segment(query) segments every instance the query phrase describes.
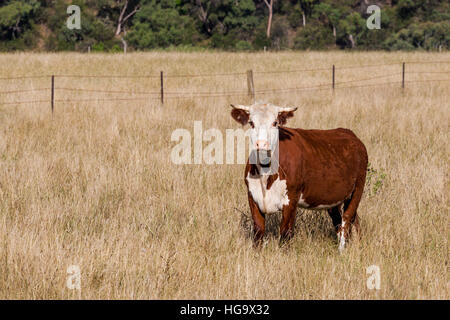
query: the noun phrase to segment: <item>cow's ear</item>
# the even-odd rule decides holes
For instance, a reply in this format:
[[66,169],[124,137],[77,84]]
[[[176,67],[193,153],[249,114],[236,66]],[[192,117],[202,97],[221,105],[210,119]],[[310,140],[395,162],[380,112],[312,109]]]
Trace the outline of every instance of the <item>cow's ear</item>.
[[296,108],[283,108],[279,111],[278,116],[278,121],[279,125],[283,125],[286,124],[288,118],[290,118],[294,116],[294,112],[298,109]]
[[242,125],[246,125],[248,123],[249,119],[249,113],[248,111],[238,107],[236,107],[233,105],[231,105],[232,109],[231,114],[232,118]]

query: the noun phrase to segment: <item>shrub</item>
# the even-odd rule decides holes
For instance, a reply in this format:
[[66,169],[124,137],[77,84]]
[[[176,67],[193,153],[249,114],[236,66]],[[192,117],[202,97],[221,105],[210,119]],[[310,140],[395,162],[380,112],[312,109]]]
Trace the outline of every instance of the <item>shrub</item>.
[[334,39],[333,35],[331,31],[323,27],[310,24],[305,27],[300,29],[297,33],[294,42],[294,49],[307,49],[316,50],[325,49],[330,46],[334,46]]
[[241,40],[236,43],[235,48],[240,51],[247,51],[252,49],[253,48],[251,43],[247,41]]

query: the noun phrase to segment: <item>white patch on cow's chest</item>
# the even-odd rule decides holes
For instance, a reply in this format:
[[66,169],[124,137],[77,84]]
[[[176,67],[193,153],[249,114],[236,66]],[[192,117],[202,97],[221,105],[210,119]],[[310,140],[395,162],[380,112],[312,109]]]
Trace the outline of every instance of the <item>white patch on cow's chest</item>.
[[284,205],[289,205],[289,199],[287,195],[287,187],[286,180],[280,180],[278,177],[271,185],[269,190],[267,190],[267,186],[268,176],[251,176],[249,172],[246,179],[248,183],[248,187],[253,199],[263,213],[274,213],[280,211]]

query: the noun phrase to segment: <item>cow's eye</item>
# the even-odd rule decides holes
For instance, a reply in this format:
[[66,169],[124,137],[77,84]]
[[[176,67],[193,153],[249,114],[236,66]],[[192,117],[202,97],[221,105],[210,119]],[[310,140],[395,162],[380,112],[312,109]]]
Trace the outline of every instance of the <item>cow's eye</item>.
[[275,120],[272,125],[274,127],[276,127],[278,124],[277,120],[276,122]]
[[253,121],[249,121],[250,126],[253,128],[254,128],[254,124]]

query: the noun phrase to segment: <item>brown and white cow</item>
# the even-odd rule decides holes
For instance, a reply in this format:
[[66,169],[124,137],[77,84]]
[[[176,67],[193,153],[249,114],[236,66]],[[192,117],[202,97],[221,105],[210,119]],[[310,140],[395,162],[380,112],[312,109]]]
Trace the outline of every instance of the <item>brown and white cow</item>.
[[[251,142],[255,152],[266,151],[265,157],[257,157],[255,161],[248,161],[245,170],[245,181],[248,191],[249,204],[254,224],[254,234],[255,244],[259,244],[264,236],[266,214],[282,211],[280,234],[282,240],[292,238],[297,207],[308,209],[327,209],[337,232],[340,251],[344,248],[353,226],[359,232],[357,210],[364,189],[368,158],[365,146],[351,130],[341,128],[329,130],[307,130],[284,127],[288,118],[293,117],[296,108],[284,108],[269,104],[257,103],[250,106],[232,106],[231,116],[242,125],[250,124],[253,138]],[[274,155],[272,151],[278,147],[278,165],[275,171],[266,170],[268,166],[274,159],[263,159]],[[278,139],[273,137],[273,133],[277,133]]]

